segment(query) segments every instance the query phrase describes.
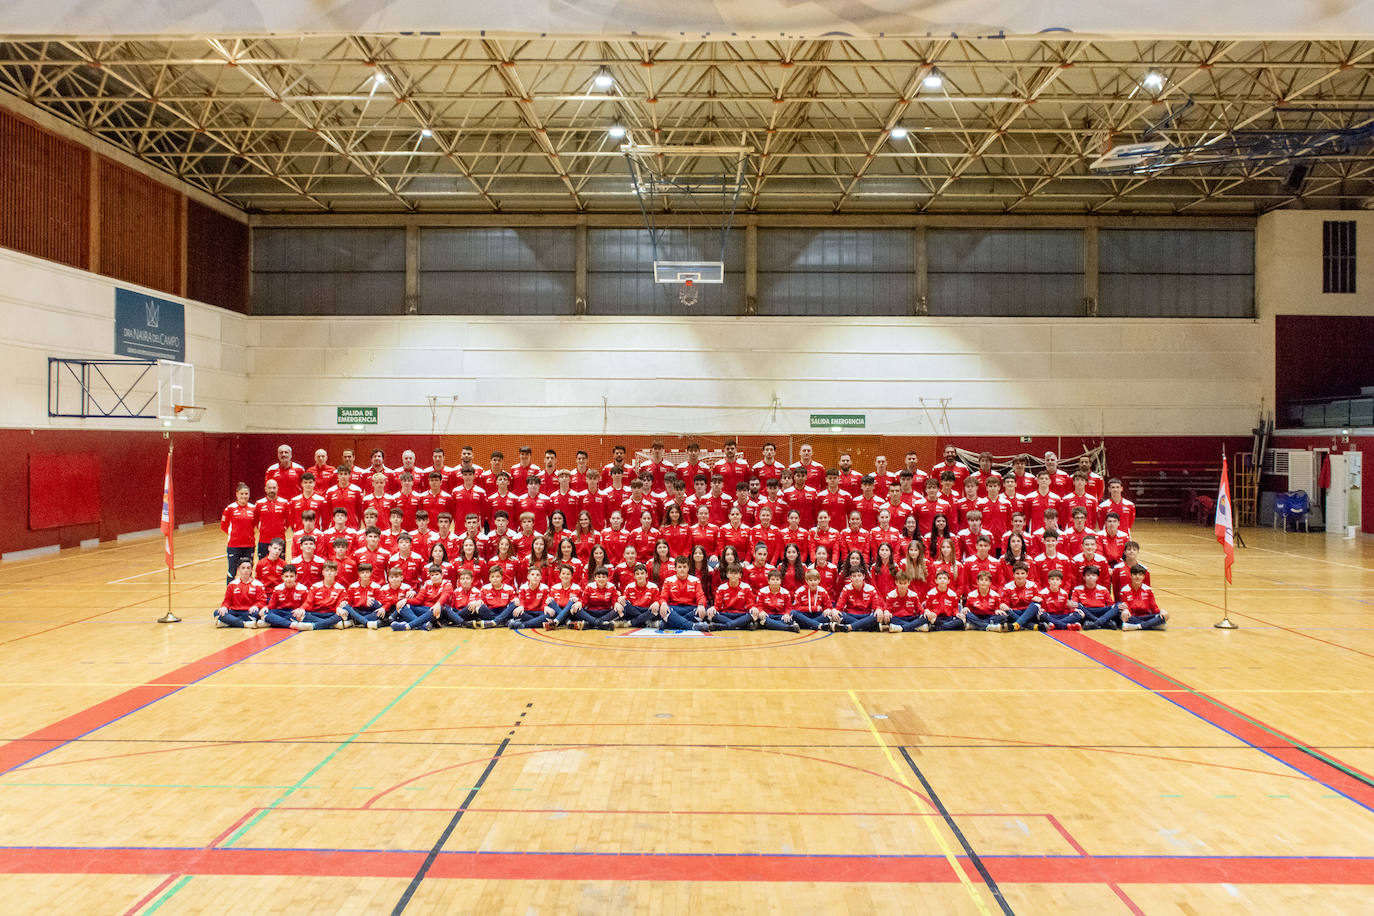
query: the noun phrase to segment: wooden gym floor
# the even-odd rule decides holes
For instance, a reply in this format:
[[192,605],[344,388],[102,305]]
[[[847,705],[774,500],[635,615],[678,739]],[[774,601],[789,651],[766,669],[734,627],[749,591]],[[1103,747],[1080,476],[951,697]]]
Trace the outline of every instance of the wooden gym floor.
[[523,913],[1213,913],[1374,912],[1374,675],[1374,544],[1247,528],[1229,601],[1242,630],[1219,631],[1221,553],[1207,528],[1155,522],[1137,528],[1160,600],[1173,614],[1167,633],[724,634],[671,637],[602,632],[366,631],[293,632],[213,628],[209,612],[222,595],[222,551],[217,530],[181,534],[175,606],[184,623],[156,625],[166,599],[159,537],[0,566],[0,677],[9,700],[0,707],[0,896],[6,913],[298,912]]

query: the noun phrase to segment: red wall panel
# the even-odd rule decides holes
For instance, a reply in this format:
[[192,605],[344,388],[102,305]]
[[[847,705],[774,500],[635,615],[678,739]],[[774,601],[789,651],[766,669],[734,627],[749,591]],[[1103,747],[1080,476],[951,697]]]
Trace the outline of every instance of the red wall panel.
[[9,113],[0,111],[0,217],[0,245],[32,255],[81,268],[88,267],[89,255],[90,155],[88,151]]
[[181,295],[183,230],[182,195],[139,173],[99,156],[99,272],[107,276],[177,295]]
[[1276,320],[1276,398],[1281,408],[1291,400],[1326,397],[1342,397],[1357,394],[1362,386],[1374,385],[1374,317],[1298,315],[1277,315]]
[[193,201],[187,201],[187,297],[243,313],[248,313],[249,229],[246,225]]
[[98,453],[88,452],[59,454],[31,452],[29,456],[29,528],[37,530],[98,522],[101,516],[100,495],[100,459]]

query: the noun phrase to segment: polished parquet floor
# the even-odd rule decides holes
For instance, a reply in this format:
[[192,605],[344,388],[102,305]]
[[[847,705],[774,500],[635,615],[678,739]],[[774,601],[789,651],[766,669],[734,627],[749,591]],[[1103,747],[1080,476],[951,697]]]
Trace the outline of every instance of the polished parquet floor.
[[182,532],[173,602],[184,623],[158,626],[167,593],[158,537],[0,565],[0,666],[0,895],[5,913],[915,913],[1374,913],[1374,542],[1247,529],[1228,603],[1241,630],[1214,630],[1223,602],[1220,550],[1207,527],[1143,522],[1135,531],[1171,625],[1167,632],[866,634],[748,632],[667,636],[631,632],[366,631],[293,632],[213,628],[209,611],[222,597],[222,549],[217,530]]

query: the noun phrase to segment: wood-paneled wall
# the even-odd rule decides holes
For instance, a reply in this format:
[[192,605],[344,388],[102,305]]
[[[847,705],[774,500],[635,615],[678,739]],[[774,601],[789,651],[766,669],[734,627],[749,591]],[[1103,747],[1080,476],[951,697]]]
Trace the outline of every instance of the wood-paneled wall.
[[90,204],[90,152],[9,113],[0,111],[0,245],[75,267],[89,268],[90,228],[88,216]]
[[183,195],[129,169],[100,156],[98,174],[100,240],[98,270],[105,275],[177,295],[182,294],[184,248]]
[[186,229],[187,247],[187,297],[243,313],[248,313],[248,294],[249,232],[247,225],[234,220],[194,201],[188,201]]
[[0,246],[172,294],[189,297],[243,313],[248,311],[249,236],[247,226],[188,198],[178,190],[11,113],[0,110]]

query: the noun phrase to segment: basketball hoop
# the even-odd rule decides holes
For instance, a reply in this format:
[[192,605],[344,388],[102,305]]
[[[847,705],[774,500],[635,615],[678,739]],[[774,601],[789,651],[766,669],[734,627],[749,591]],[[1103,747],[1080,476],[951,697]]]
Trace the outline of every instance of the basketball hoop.
[[699,293],[692,279],[686,279],[682,284],[679,291],[679,300],[682,305],[686,307],[691,307],[696,305],[698,301]]
[[203,417],[207,408],[202,406],[188,405],[174,405],[173,409],[175,418],[191,423],[198,423]]

